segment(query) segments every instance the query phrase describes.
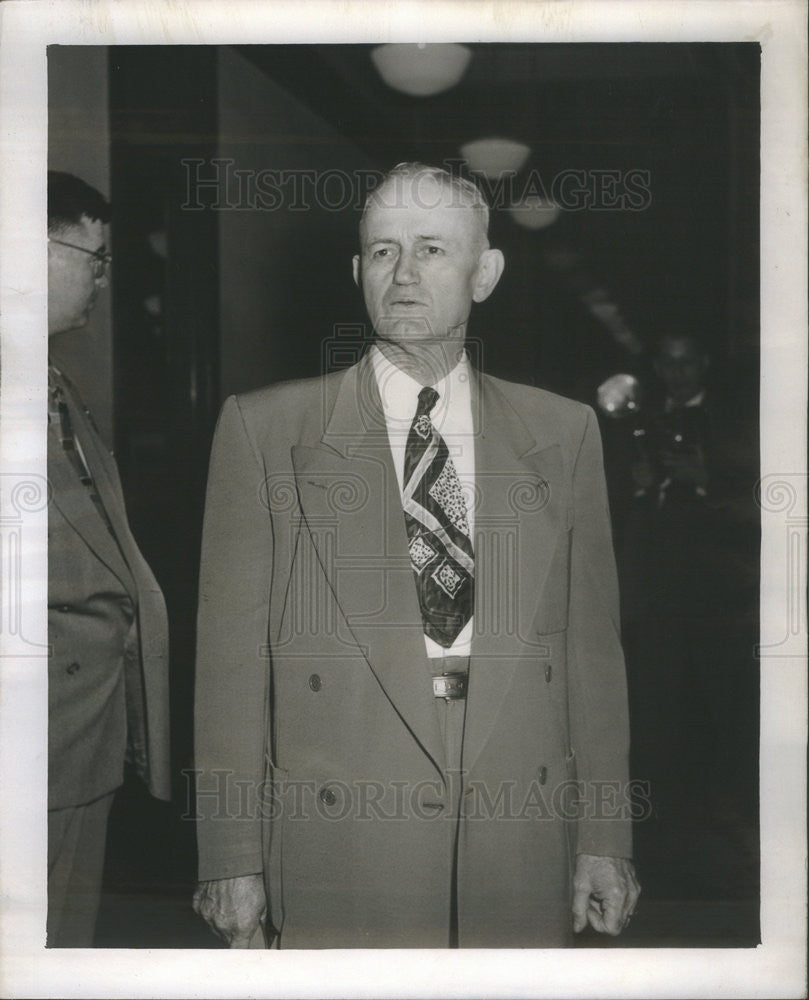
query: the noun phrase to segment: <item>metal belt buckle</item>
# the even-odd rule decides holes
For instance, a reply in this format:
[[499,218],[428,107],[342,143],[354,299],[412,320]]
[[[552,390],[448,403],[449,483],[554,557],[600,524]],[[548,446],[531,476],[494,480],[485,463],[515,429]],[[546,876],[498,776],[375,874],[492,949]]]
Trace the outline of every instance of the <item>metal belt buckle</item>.
[[463,673],[448,673],[443,675],[433,677],[433,690],[434,696],[443,698],[448,701],[462,699],[466,697],[467,685],[467,675]]

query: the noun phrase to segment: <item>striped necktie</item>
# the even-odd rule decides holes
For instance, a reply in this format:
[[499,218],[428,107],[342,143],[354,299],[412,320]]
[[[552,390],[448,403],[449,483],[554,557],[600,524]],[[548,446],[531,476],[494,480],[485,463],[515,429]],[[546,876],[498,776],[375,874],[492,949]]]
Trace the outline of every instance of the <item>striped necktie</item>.
[[433,387],[424,387],[419,394],[417,410],[409,431],[405,451],[403,504],[410,558],[415,576],[425,634],[444,648],[451,646],[472,615],[474,591],[474,558],[465,500],[457,472],[445,442],[432,424],[430,413],[440,396]]

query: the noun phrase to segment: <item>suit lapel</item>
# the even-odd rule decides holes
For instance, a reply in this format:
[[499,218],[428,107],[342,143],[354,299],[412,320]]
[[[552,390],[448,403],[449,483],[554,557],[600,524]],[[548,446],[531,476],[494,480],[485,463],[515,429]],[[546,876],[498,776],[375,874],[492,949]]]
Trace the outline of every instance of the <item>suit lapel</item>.
[[[445,755],[427,671],[420,614],[409,560],[401,502],[373,370],[367,358],[343,377],[324,436],[313,446],[296,446],[292,455],[300,503],[322,567],[354,637],[396,710],[437,765],[443,767]],[[530,432],[510,402],[506,391],[484,376],[476,376],[473,398],[477,503],[475,517],[475,626],[464,742],[464,768],[470,769],[493,729],[499,709],[520,658],[530,654],[537,641],[531,630],[564,517],[561,449],[551,434]],[[340,524],[332,552],[325,543],[329,526]]]
[[145,562],[130,531],[120,478],[113,458],[101,440],[90,418],[83,413],[71,411],[71,416],[77,429],[91,469],[98,493],[114,530],[118,545],[128,565],[134,572],[136,565],[139,569]]
[[[52,487],[52,502],[103,564],[118,577],[124,587],[135,597],[136,589],[132,575],[120,550],[91,498],[89,491],[79,480],[76,471],[65,454],[55,434],[48,433],[48,469]],[[98,475],[101,470],[97,458],[97,448],[83,421],[76,422],[76,408],[69,404],[71,420],[74,424],[74,431],[86,456],[88,465],[113,526],[117,531],[117,526],[107,505],[107,489],[101,492],[101,481],[106,485],[106,474]]]
[[[445,756],[426,660],[420,611],[412,575],[399,490],[391,455],[384,418],[371,363],[367,357],[343,376],[324,436],[314,447],[296,446],[291,452],[301,507],[322,567],[354,637],[390,701],[412,733],[440,769],[445,768]],[[325,543],[327,536],[334,539],[332,551]]]
[[530,432],[510,402],[504,389],[485,376],[478,376],[473,403],[475,423],[475,453],[477,504],[475,518],[475,621],[464,744],[464,769],[471,768],[493,729],[505,693],[511,683],[519,659],[530,654],[532,645],[538,644],[532,628],[564,514],[561,451],[553,437],[540,429],[537,436]]
[[167,636],[165,600],[152,571],[141,552],[130,530],[122,488],[115,461],[107,450],[90,418],[76,406],[71,408],[71,418],[80,436],[97,490],[115,533],[115,540],[105,531],[110,546],[112,559],[117,558],[118,565],[131,583],[127,585],[138,604],[141,627],[140,632],[141,647],[145,657],[158,656],[164,659]]

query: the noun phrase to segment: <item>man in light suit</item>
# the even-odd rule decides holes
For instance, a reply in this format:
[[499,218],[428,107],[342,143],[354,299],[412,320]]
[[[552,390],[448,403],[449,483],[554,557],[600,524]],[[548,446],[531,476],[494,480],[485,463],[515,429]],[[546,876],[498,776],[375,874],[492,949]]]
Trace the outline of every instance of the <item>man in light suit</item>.
[[[122,783],[126,759],[158,798],[170,799],[168,712],[168,628],[164,600],[157,583],[130,533],[117,467],[72,382],[53,362],[49,364],[48,472],[51,494],[49,509],[49,681],[48,946],[91,947],[100,899],[108,817],[116,788]],[[48,317],[50,337],[85,325],[99,289],[105,287],[110,256],[105,247],[104,228],[110,209],[100,193],[72,175],[48,172]]]
[[574,402],[475,372],[463,350],[471,304],[490,295],[503,270],[503,256],[487,242],[488,209],[476,187],[437,168],[402,163],[366,202],[354,268],[376,335],[374,346],[353,368],[321,378],[279,385],[227,400],[220,419],[211,459],[201,571],[196,708],[196,766],[200,863],[194,906],[232,947],[255,946],[259,928],[279,947],[562,947],[589,922],[596,930],[619,934],[637,903],[626,792],[628,739],[624,669],[617,628],[617,596],[598,434],[592,412]]

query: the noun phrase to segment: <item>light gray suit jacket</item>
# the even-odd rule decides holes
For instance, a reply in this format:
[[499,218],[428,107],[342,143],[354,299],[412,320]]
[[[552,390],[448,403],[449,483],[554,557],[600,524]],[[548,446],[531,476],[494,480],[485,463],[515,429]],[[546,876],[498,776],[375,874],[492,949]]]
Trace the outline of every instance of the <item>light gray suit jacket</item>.
[[[455,826],[448,820],[451,788],[425,651],[397,481],[372,368],[367,357],[350,370],[322,378],[274,386],[226,401],[214,443],[208,489],[200,588],[196,716],[196,765],[199,770],[200,878],[211,879],[264,871],[271,919],[283,947],[443,946],[447,945]],[[472,392],[476,436],[475,615],[463,756],[462,820],[458,837],[457,904],[461,945],[552,946],[569,941],[571,857],[575,851],[625,857],[631,854],[629,810],[599,807],[594,797],[606,781],[626,795],[628,732],[624,668],[618,633],[618,601],[597,424],[589,408],[539,390],[479,375]]]

